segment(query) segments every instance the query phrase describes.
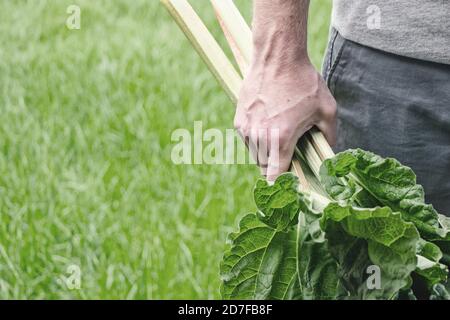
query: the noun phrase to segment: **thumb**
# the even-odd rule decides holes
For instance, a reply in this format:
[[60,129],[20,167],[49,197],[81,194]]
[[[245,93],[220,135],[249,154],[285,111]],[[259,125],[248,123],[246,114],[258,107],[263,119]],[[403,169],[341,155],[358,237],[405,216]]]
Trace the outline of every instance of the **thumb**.
[[334,146],[336,143],[336,122],[334,119],[330,121],[321,121],[316,125],[319,130],[323,133],[330,146]]

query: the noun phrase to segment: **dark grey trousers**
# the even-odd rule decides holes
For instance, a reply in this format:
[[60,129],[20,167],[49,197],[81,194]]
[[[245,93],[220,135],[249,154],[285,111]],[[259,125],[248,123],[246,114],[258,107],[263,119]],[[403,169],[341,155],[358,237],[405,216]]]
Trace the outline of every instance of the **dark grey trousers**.
[[361,45],[345,39],[332,29],[328,51],[324,61],[323,73],[328,85],[338,104],[338,140],[336,148],[337,152],[350,148],[360,148],[371,151],[384,157],[394,157],[417,172],[418,183],[424,186],[427,199],[441,214],[450,215],[450,65],[440,64],[398,56]]

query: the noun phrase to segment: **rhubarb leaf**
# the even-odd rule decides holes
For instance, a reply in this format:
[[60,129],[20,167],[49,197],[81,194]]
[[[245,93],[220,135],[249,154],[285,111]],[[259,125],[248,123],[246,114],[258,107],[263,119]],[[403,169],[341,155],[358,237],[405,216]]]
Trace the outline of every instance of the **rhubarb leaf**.
[[330,254],[325,237],[325,233],[320,228],[320,220],[323,214],[314,210],[311,203],[306,195],[300,194],[301,211],[299,220],[298,231],[298,238],[297,257],[298,261],[297,268],[302,291],[302,298],[306,300],[330,300],[335,299],[341,294],[340,287],[340,281],[338,275],[338,266],[336,261]]
[[410,168],[402,165],[397,160],[390,158],[383,158],[370,152],[357,149],[355,150],[349,150],[339,154],[335,157],[324,162],[324,167],[321,171],[322,177],[321,179],[324,184],[327,191],[333,187],[330,183],[331,177],[340,178],[345,177],[348,181],[352,181],[367,191],[375,201],[379,202],[381,205],[390,207],[394,212],[400,212],[405,220],[413,222],[424,238],[428,239],[432,239],[436,237],[444,238],[448,231],[441,227],[439,220],[438,214],[432,206],[425,203],[424,190],[416,181],[416,176]]
[[231,247],[225,254],[221,266],[221,277],[222,281],[221,294],[224,299],[254,299],[258,300],[269,299],[297,299],[301,297],[300,289],[296,267],[296,231],[285,232],[271,228],[257,219],[256,214],[249,214],[240,221],[239,232],[230,235]]
[[440,263],[441,258],[442,260],[443,255],[439,247],[433,243],[420,239],[418,243],[417,250],[417,254],[418,260],[416,269],[416,273],[422,277],[425,281],[429,288],[439,283],[445,282],[447,280],[448,268],[444,265]]
[[[392,299],[402,289],[408,288],[411,284],[410,274],[415,270],[417,262],[416,252],[419,239],[419,233],[413,224],[403,220],[399,214],[386,207],[369,209],[356,208],[351,206],[342,206],[336,203],[331,203],[325,210],[321,221],[321,225],[326,234],[330,251],[338,262],[343,283],[352,298],[365,299]],[[378,267],[380,271],[380,287],[368,285],[369,269],[373,266]]]
[[297,225],[298,221],[299,207],[298,184],[298,178],[290,173],[286,173],[277,178],[273,185],[271,185],[265,180],[261,179],[257,181],[254,191],[254,198],[256,205],[259,210],[257,213],[258,218],[267,225],[278,230],[287,230],[289,227]]

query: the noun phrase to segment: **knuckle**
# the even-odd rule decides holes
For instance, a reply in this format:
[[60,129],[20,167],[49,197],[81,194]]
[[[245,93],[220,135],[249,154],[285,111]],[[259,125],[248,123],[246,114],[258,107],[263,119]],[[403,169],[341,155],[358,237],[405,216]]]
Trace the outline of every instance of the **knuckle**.
[[322,117],[327,121],[331,121],[335,119],[337,115],[337,109],[336,104],[334,101],[331,105],[327,105],[326,107],[322,109]]

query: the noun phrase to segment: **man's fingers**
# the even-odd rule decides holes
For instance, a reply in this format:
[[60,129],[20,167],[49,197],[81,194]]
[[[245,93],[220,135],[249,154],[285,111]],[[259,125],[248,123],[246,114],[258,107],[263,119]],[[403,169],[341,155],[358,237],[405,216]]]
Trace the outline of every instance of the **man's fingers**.
[[255,137],[255,135],[251,130],[247,136],[245,136],[245,139],[250,155],[255,162],[257,163],[258,155],[258,140],[256,135]]
[[258,147],[258,156],[257,161],[258,165],[262,168],[267,168],[268,164],[269,150],[269,143],[270,143],[268,134],[268,130],[264,128],[265,129],[258,129],[257,131]]
[[267,166],[260,166],[260,170],[261,176],[266,177],[267,175]]
[[280,153],[278,149],[271,149],[268,162],[267,173],[267,180],[271,182],[275,181],[278,176],[288,171],[290,167],[295,146],[293,145],[288,152],[284,152]]
[[262,172],[265,176],[266,169],[268,164],[268,160],[270,144],[270,140],[267,134],[268,130],[264,128],[265,129],[253,129],[249,130],[244,138],[250,154],[253,159],[257,165],[264,169]]

